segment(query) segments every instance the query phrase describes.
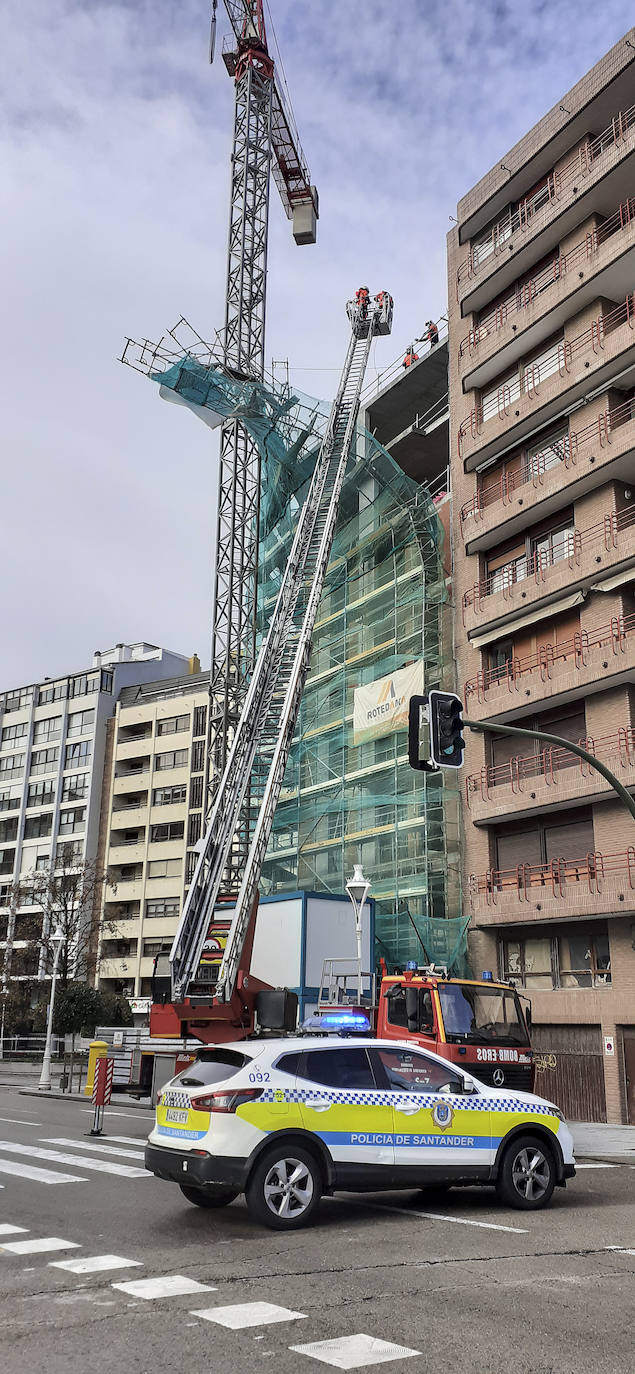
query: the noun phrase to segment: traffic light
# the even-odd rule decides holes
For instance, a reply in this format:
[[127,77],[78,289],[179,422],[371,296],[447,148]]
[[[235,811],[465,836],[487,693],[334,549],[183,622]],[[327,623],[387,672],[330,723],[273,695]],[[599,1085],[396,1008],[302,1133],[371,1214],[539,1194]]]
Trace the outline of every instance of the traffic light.
[[461,699],[455,694],[435,690],[431,690],[428,695],[430,742],[430,752],[432,761],[440,768],[460,768],[463,764],[465,742],[462,735],[463,727]]

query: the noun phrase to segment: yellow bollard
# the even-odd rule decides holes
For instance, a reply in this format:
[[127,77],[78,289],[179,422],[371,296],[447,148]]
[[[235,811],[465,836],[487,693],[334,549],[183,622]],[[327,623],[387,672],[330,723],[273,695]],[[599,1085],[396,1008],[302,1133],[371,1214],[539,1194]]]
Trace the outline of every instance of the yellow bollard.
[[86,1096],[92,1097],[92,1096],[97,1059],[107,1056],[109,1047],[107,1043],[102,1041],[92,1041],[89,1047],[89,1055],[87,1071],[87,1077],[84,1092]]

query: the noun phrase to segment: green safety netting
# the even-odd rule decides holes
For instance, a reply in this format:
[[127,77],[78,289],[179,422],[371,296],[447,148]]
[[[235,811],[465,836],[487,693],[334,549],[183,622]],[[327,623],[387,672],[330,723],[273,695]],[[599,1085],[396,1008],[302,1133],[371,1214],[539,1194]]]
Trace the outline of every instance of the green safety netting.
[[[405,730],[359,745],[353,738],[352,718],[354,690],[423,659],[426,688],[442,683],[451,658],[442,526],[427,488],[407,477],[370,433],[359,425],[346,473],[334,543],[314,635],[311,664],[260,888],[267,894],[300,889],[342,893],[354,863],[362,862],[376,902],[377,951],[394,964],[421,958],[421,941],[433,961],[464,972],[466,939],[461,900],[456,782],[409,769]],[[192,407],[239,419],[258,445],[261,463],[257,622],[260,639],[266,630],[331,407],[286,387],[236,379],[189,356],[152,376]]]

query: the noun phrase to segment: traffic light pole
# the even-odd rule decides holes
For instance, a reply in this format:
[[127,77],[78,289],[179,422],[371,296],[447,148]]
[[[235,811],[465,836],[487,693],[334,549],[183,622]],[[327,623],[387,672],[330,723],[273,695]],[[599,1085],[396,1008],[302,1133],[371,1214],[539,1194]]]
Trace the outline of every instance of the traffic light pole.
[[561,737],[541,731],[524,729],[514,726],[502,725],[489,721],[472,721],[463,716],[463,725],[474,731],[481,733],[495,732],[501,734],[540,740],[548,744],[563,748],[579,757],[608,781],[628,809],[635,821],[635,800],[609,768],[583,747]]

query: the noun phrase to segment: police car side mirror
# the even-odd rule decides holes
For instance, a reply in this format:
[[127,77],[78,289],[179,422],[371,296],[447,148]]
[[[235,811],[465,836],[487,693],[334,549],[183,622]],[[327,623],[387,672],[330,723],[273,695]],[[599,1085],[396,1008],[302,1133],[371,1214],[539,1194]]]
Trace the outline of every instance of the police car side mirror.
[[465,1094],[474,1094],[478,1092],[478,1089],[473,1079],[468,1075],[464,1075],[462,1079],[462,1092]]

